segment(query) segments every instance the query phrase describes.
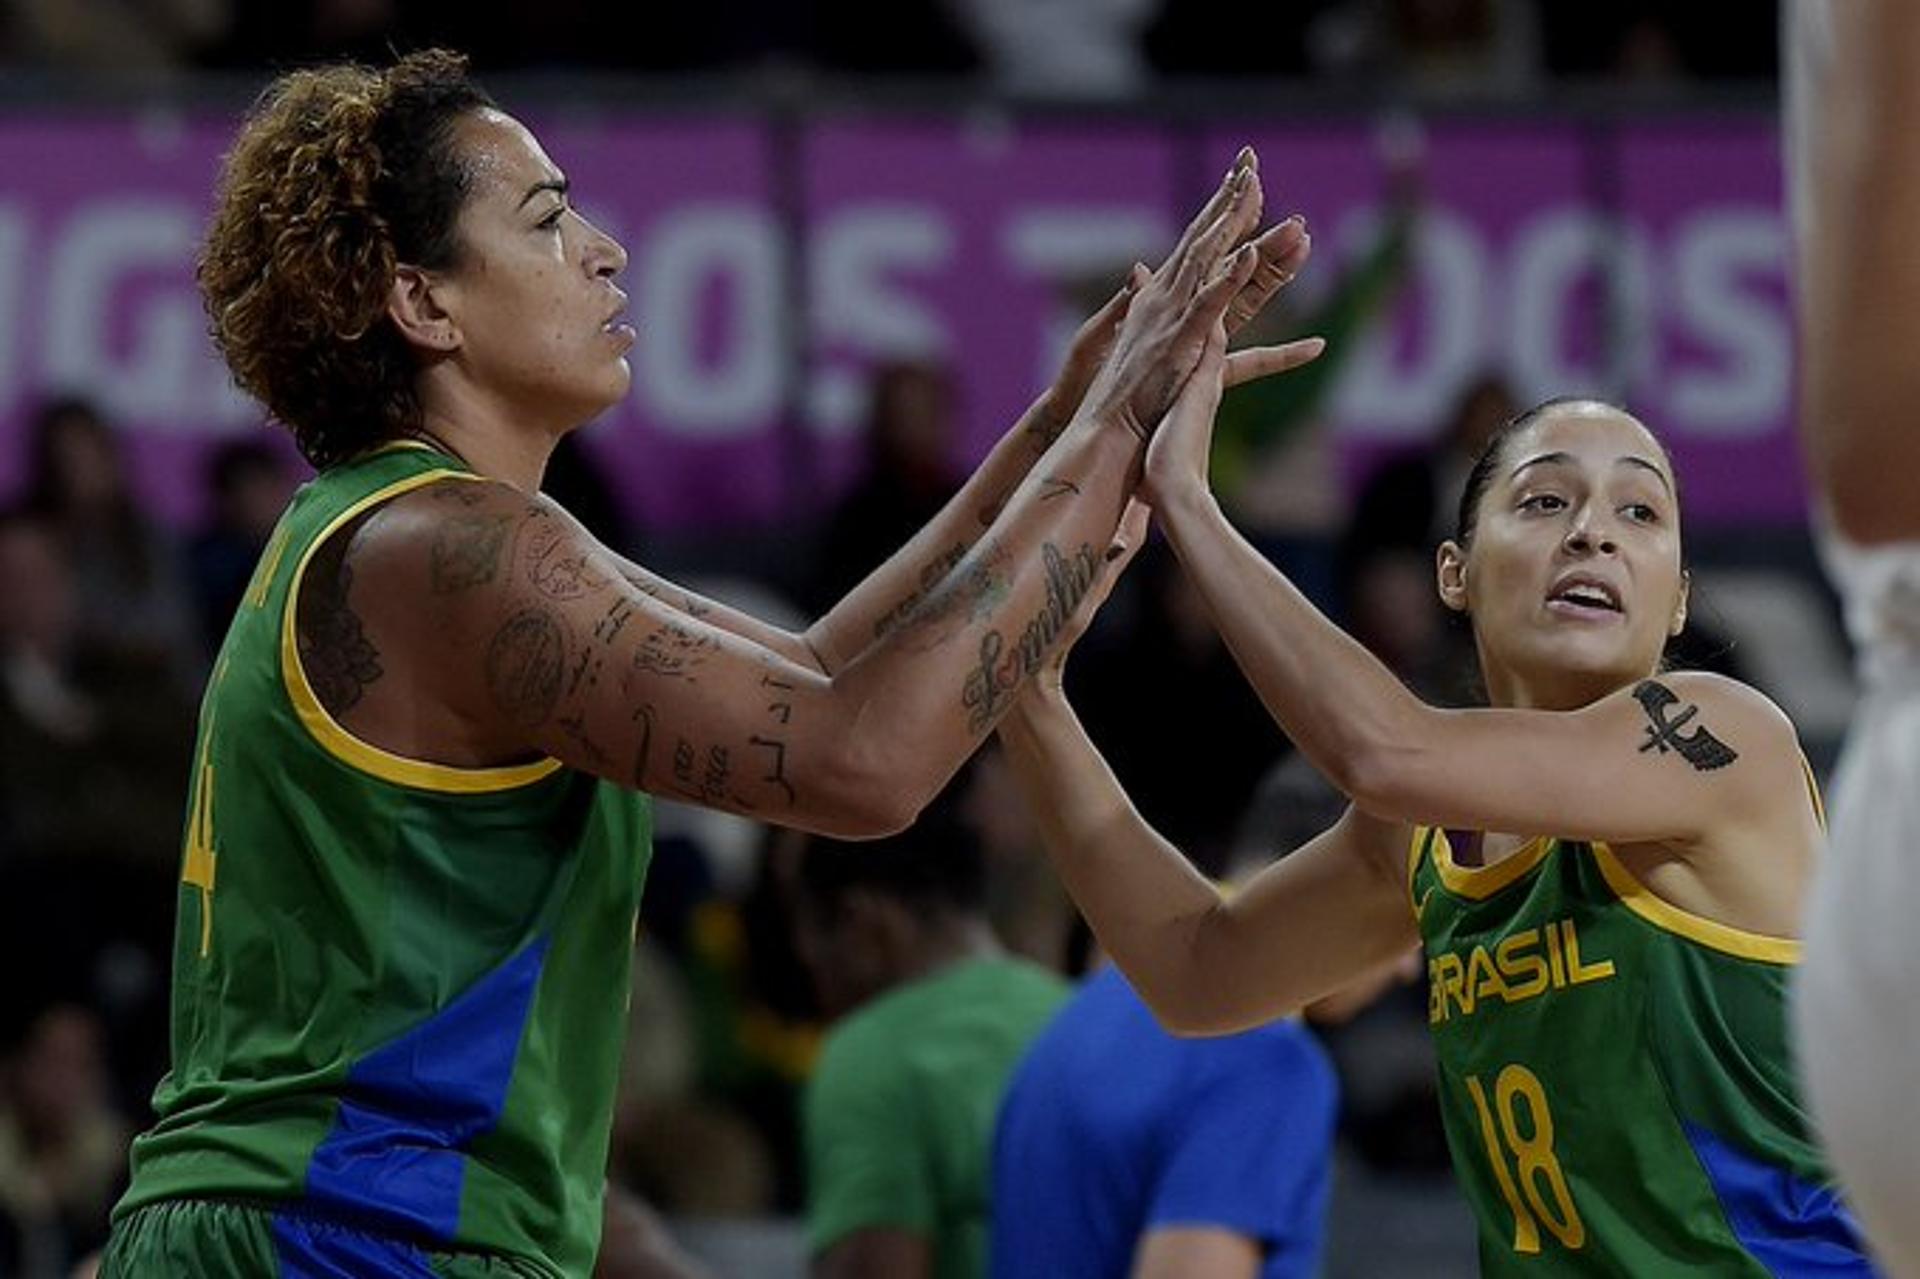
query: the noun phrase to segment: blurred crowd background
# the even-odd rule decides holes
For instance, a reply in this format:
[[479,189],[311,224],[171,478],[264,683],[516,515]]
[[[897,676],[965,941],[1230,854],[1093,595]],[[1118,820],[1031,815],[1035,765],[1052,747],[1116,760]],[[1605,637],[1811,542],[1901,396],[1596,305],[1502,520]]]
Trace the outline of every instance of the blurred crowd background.
[[[276,68],[439,43],[469,51],[496,97],[549,129],[548,149],[627,240],[640,334],[634,402],[561,451],[549,487],[607,542],[699,589],[796,624],[826,607],[934,513],[1043,380],[1063,338],[1136,256],[1152,255],[1242,139],[1260,139],[1269,192],[1337,226],[1266,336],[1325,332],[1334,348],[1315,370],[1228,399],[1215,475],[1240,525],[1320,603],[1425,695],[1460,704],[1475,697],[1468,638],[1434,599],[1431,565],[1475,444],[1504,417],[1549,393],[1600,392],[1632,406],[1673,445],[1687,497],[1696,618],[1675,660],[1740,674],[1788,707],[1823,770],[1851,702],[1846,652],[1810,543],[1791,437],[1791,350],[1777,156],[1775,6],[1553,5],[1540,0],[975,0],[652,5],[560,0],[6,0],[0,21],[0,940],[0,1275],[56,1276],[98,1242],[165,1055],[167,980],[186,780],[200,684],[277,514],[304,474],[294,453],[213,374],[191,294],[192,236],[237,109]],[[808,838],[661,803],[611,1177],[665,1215],[686,1248],[722,1274],[799,1274],[807,1187],[799,1101],[833,1017],[889,979],[857,968],[868,952]],[[1211,874],[1259,864],[1315,832],[1335,801],[1261,710],[1162,546],[1133,567],[1069,669],[1075,704],[1147,817]],[[1417,982],[1317,1026],[1339,1072],[1342,1095],[1327,1276],[1472,1274],[1471,1229],[1448,1183]],[[920,911],[978,913],[1006,951],[1067,979],[1082,974],[1089,942],[991,745],[897,856],[947,868],[902,890]]]

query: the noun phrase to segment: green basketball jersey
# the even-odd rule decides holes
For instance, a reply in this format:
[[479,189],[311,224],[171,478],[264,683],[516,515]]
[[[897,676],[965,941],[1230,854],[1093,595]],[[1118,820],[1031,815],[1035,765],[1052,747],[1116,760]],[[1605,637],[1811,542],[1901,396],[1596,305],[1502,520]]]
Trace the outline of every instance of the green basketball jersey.
[[[499,1252],[541,1275],[586,1276],[595,1255],[614,1088],[624,1038],[635,915],[650,848],[650,801],[547,760],[516,767],[468,770],[399,757],[351,736],[317,701],[301,665],[292,621],[302,572],[331,533],[382,502],[425,484],[472,479],[437,451],[401,443],[325,472],[297,494],[268,547],[222,649],[202,707],[184,855],[173,976],[171,1070],[156,1092],[157,1125],[134,1143],[132,1183],[115,1220],[155,1202],[188,1198],[266,1200],[300,1223],[331,1221],[431,1247]],[[281,1274],[373,1273],[363,1261],[337,1269],[286,1254]]]
[[1790,1067],[1785,999],[1798,943],[1740,931],[1681,911],[1650,893],[1606,845],[1541,839],[1489,867],[1457,866],[1444,831],[1420,829],[1410,854],[1410,888],[1428,958],[1430,1026],[1438,1057],[1441,1106],[1457,1176],[1477,1220],[1483,1275],[1732,1276],[1871,1274],[1861,1242],[1808,1135],[1806,1117]]

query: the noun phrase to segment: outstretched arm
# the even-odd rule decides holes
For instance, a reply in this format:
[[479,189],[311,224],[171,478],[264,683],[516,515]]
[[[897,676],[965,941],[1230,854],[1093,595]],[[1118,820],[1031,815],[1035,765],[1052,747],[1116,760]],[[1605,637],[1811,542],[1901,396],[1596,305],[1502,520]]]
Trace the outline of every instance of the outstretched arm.
[[1242,243],[1259,217],[1258,178],[1244,168],[1217,218],[1140,286],[1079,411],[950,576],[899,625],[831,675],[698,618],[632,584],[617,561],[553,504],[492,483],[450,482],[403,496],[374,514],[344,548],[340,578],[375,647],[403,655],[424,700],[456,725],[466,750],[490,763],[542,753],[619,782],[780,823],[857,837],[899,829],[938,791],[1048,655],[1107,568],[1102,555],[1138,474],[1141,444],[1196,365],[1209,333],[1250,279],[1259,255]]
[[1436,709],[1414,697],[1380,661],[1329,621],[1232,527],[1204,483],[1207,434],[1218,389],[1219,335],[1153,444],[1146,484],[1169,539],[1237,661],[1274,718],[1317,767],[1364,809],[1411,823],[1611,841],[1698,841],[1711,831],[1778,817],[1785,802],[1804,809],[1797,739],[1786,717],[1759,693],[1730,680],[1698,673],[1661,676],[1571,712]]
[[[1182,1034],[1226,1034],[1294,1012],[1413,946],[1418,940],[1406,882],[1408,830],[1351,809],[1335,826],[1254,878],[1245,888],[1226,897],[1139,816],[1058,689],[1035,687],[1001,725],[1000,736],[1052,860],[1097,937],[1165,1027]],[[1203,726],[1169,726],[1169,732],[1194,735],[1174,748],[1204,749]]]
[[1920,509],[1908,486],[1920,469],[1920,434],[1915,418],[1920,392],[1920,255],[1913,246],[1920,222],[1920,75],[1920,8],[1906,0],[1796,0],[1789,30],[1791,182],[1797,235],[1799,326],[1804,355],[1800,421],[1811,470],[1841,531],[1861,544],[1920,538]]

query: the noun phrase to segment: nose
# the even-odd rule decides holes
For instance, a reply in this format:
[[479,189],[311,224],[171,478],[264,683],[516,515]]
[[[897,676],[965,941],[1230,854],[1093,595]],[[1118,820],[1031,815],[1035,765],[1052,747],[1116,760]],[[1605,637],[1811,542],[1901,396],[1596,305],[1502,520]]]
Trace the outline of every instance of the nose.
[[597,278],[611,278],[623,272],[628,263],[628,255],[621,243],[582,216],[581,220],[587,232],[584,254],[584,263],[590,274]]
[[1581,506],[1570,522],[1563,543],[1565,549],[1570,553],[1583,556],[1595,553],[1613,555],[1618,549],[1617,541],[1602,527],[1598,526],[1591,506]]

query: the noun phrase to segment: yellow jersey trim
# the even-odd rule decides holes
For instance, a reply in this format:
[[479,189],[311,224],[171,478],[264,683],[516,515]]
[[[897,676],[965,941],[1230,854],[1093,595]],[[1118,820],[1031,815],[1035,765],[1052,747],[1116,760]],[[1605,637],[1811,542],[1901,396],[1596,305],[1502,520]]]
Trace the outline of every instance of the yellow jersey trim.
[[1450,840],[1443,829],[1433,828],[1433,860],[1443,885],[1453,894],[1475,900],[1483,900],[1520,879],[1537,867],[1556,841],[1549,837],[1536,837],[1512,853],[1489,865],[1478,867],[1461,867],[1453,861]]
[[[422,790],[460,794],[488,793],[518,788],[543,779],[563,766],[550,757],[524,765],[486,768],[466,768],[420,760],[392,753],[354,736],[331,716],[315,695],[300,661],[296,635],[296,610],[302,582],[312,557],[340,528],[374,506],[442,479],[475,480],[483,478],[450,469],[439,469],[396,481],[357,501],[329,522],[304,550],[294,570],[283,609],[280,644],[283,683],[300,721],[322,749],[348,765],[383,781]],[[386,448],[427,446],[397,441]]]
[[1659,929],[1733,956],[1784,966],[1796,965],[1801,961],[1802,946],[1798,940],[1750,932],[1688,912],[1663,899],[1641,883],[1604,842],[1589,844],[1605,882],[1628,909]]

